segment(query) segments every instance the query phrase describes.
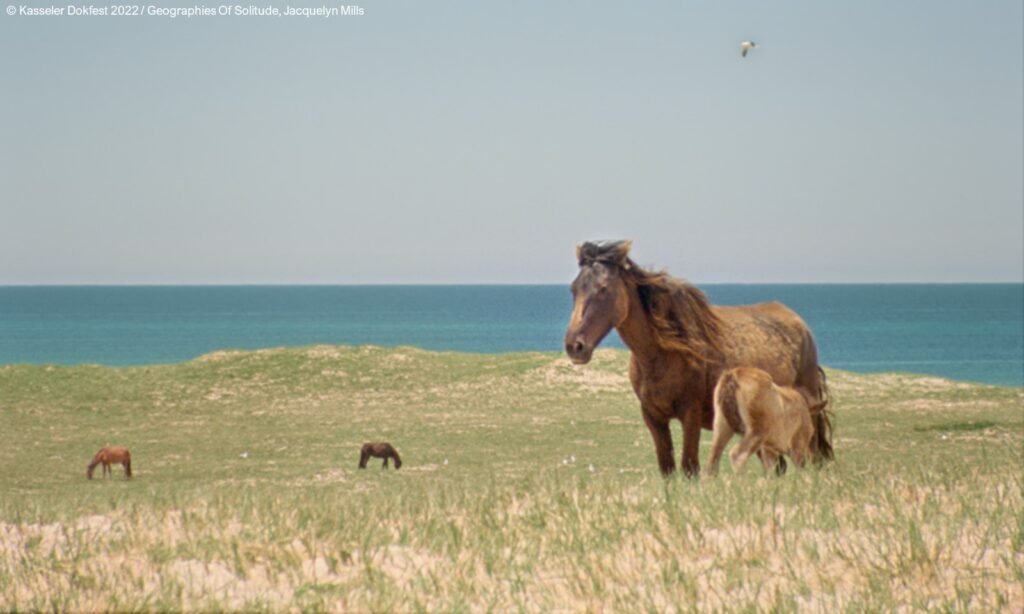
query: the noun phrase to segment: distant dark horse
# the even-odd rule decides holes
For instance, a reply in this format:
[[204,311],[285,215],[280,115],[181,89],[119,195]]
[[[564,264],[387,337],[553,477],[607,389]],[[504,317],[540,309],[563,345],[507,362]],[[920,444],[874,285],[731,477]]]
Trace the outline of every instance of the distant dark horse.
[[106,446],[98,451],[87,468],[87,478],[92,479],[96,466],[102,464],[102,473],[104,476],[112,474],[111,468],[111,464],[121,464],[124,468],[126,480],[132,478],[131,467],[131,458],[129,450],[123,447],[116,447]]
[[[661,473],[668,475],[676,470],[669,421],[679,419],[683,425],[682,468],[687,475],[696,476],[699,471],[699,444],[701,428],[713,428],[713,390],[723,370],[740,366],[757,367],[767,372],[778,385],[802,389],[810,398],[827,401],[827,382],[818,364],[816,347],[809,328],[797,314],[778,302],[734,307],[711,305],[700,289],[665,273],[642,270],[628,256],[630,242],[586,243],[576,248],[580,271],[572,285],[574,307],[565,340],[566,350],[573,363],[586,364],[603,338],[614,328],[631,352],[630,379],[641,406],[643,417],[653,439]],[[833,457],[830,414],[822,410],[816,414],[810,454],[817,463]]]
[[395,470],[400,469],[402,462],[400,457],[395,449],[391,444],[384,442],[378,443],[367,443],[362,446],[361,451],[359,465],[360,469],[366,468],[368,460],[372,457],[385,459],[381,468],[387,468],[389,459],[394,458]]

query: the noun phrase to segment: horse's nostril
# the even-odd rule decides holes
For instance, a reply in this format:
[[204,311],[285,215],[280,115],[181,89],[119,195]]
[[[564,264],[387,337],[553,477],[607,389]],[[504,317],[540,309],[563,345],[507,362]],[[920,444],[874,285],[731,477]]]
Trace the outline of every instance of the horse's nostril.
[[572,344],[572,352],[575,354],[579,354],[583,352],[584,348],[584,344],[580,341],[577,341]]

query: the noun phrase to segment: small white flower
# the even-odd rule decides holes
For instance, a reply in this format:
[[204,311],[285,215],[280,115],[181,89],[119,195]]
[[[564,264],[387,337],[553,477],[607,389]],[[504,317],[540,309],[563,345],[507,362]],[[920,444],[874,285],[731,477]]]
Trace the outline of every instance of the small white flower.
[[595,470],[593,463],[588,465],[588,469],[590,472],[594,472]]
[[573,463],[577,462],[576,461],[576,459],[575,455],[570,455],[570,461]]
[[444,465],[448,465],[449,463],[449,461],[446,457],[443,462]]
[[240,454],[240,456],[241,458],[246,459],[249,457],[249,453],[247,451]]

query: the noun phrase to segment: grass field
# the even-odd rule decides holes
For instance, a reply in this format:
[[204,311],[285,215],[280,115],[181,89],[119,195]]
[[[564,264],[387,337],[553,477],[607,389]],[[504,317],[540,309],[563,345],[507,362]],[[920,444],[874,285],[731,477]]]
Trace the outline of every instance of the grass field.
[[[0,610],[190,609],[471,610],[742,610],[859,611],[920,610],[1022,611],[1024,605],[1024,390],[897,374],[865,375],[829,371],[835,402],[837,462],[825,468],[765,479],[754,462],[739,476],[727,466],[715,480],[661,479],[651,443],[626,377],[627,353],[601,350],[587,367],[574,368],[558,354],[469,355],[416,350],[317,346],[312,348],[216,353],[184,364],[138,368],[0,366]],[[85,479],[85,465],[107,443],[131,448],[135,478]],[[406,462],[401,471],[356,470],[360,444],[388,439]]]

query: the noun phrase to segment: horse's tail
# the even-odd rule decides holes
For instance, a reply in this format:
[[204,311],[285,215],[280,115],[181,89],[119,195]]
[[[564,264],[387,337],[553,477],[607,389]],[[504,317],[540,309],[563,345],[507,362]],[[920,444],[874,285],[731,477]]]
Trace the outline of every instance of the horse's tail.
[[820,403],[815,406],[816,411],[812,411],[812,419],[814,426],[814,436],[811,443],[811,452],[816,462],[820,464],[825,461],[834,459],[834,451],[832,442],[833,430],[832,412],[829,408],[831,401],[827,379],[825,372],[819,365],[817,369],[819,377],[818,396]]
[[715,388],[713,398],[715,416],[722,415],[734,432],[745,433],[746,430],[740,415],[738,400],[739,381],[735,370],[729,370],[722,374]]
[[125,454],[125,458],[124,465],[127,479],[132,477],[131,464],[131,457],[130,452],[126,451]]

